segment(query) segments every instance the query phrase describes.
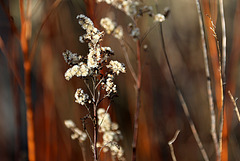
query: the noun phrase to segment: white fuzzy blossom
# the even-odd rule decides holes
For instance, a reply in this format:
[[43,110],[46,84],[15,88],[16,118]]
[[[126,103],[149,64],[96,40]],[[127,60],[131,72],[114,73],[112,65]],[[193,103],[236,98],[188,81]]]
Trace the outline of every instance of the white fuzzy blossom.
[[76,90],[75,95],[75,100],[76,98],[75,102],[81,104],[82,105],[86,105],[84,104],[88,101],[89,97],[88,95],[84,93],[84,91],[80,88]]
[[74,133],[70,135],[72,136],[71,137],[73,140],[78,139],[79,142],[81,143],[86,140],[87,136],[87,134],[76,127],[75,123],[71,120],[65,120],[64,122],[66,127],[70,129],[72,129],[70,130]]
[[114,84],[113,80],[114,76],[112,74],[108,74],[107,77],[106,82],[103,82],[101,83],[103,87],[107,93],[107,95],[110,95],[112,93],[117,93],[116,84]]
[[137,13],[137,8],[139,4],[139,2],[134,0],[97,0],[98,3],[103,2],[104,2],[115,7],[116,8],[122,11],[127,15],[131,17],[134,17]]
[[112,33],[114,37],[118,39],[122,39],[123,35],[123,30],[122,26],[117,26],[113,32],[114,33]]
[[86,34],[82,36],[81,35],[79,39],[81,43],[82,42],[88,41],[88,44],[89,48],[95,48],[98,43],[102,40],[103,32],[101,32],[96,28],[95,28],[93,23],[90,18],[89,18],[82,14],[81,14],[77,16],[78,21],[81,26],[86,32]]
[[101,51],[100,47],[96,48],[90,48],[89,51],[87,64],[89,68],[97,68],[100,60],[101,59],[100,55],[100,51]]
[[105,29],[107,34],[113,33],[112,32],[114,29],[116,25],[110,18],[106,17],[104,19],[103,17],[100,21],[100,25]]
[[155,15],[154,16],[154,21],[157,22],[161,22],[165,21],[165,16],[159,13]]
[[75,65],[67,70],[65,73],[65,79],[68,80],[69,80],[74,76],[80,77],[80,76],[84,77],[88,76],[89,70],[88,66],[84,63],[82,62],[80,63],[78,64],[80,65]]
[[105,66],[110,69],[111,69],[113,73],[119,75],[120,71],[122,73],[126,73],[125,66],[121,63],[120,62],[111,60],[109,63],[109,65]]
[[122,138],[122,136],[120,131],[118,128],[118,124],[111,121],[110,115],[103,108],[99,108],[97,112],[98,114],[99,133],[103,134],[102,135],[102,143],[98,142],[97,145],[98,147],[102,147],[103,148],[103,152],[106,152],[110,150],[111,154],[119,160],[123,161],[125,160],[124,156],[124,152],[121,146],[118,145],[118,140],[119,142]]
[[104,18],[102,18],[100,22],[101,25],[105,30],[107,34],[111,34],[116,38],[118,39],[122,39],[123,35],[123,30],[122,26],[117,26],[116,22],[112,21],[110,18],[106,17]]
[[84,77],[88,76],[89,72],[89,68],[88,67],[85,63],[82,62],[80,63],[79,64],[80,67],[78,72],[76,76],[80,77],[80,76]]

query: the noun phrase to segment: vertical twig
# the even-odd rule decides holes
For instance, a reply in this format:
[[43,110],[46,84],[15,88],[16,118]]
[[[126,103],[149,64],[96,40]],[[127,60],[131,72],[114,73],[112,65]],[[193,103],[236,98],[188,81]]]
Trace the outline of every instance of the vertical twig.
[[136,155],[137,145],[138,135],[139,121],[140,105],[141,101],[140,103],[140,97],[141,81],[142,74],[141,67],[141,57],[140,46],[141,48],[140,44],[140,40],[138,40],[137,43],[137,62],[138,67],[137,84],[137,101],[135,114],[134,121],[134,130],[133,135],[132,150],[133,152],[132,157],[132,161],[136,161]]
[[172,144],[174,143],[178,136],[180,132],[180,130],[177,130],[175,133],[174,137],[168,142],[168,144],[170,148],[171,156],[173,161],[177,161],[176,158],[173,146]]
[[219,136],[219,141],[220,157],[221,159],[222,145],[222,139],[223,133],[222,133],[224,121],[224,104],[225,100],[226,78],[226,27],[225,22],[224,11],[223,0],[219,0],[220,14],[221,19],[222,35],[222,59],[221,66],[222,72],[221,70],[222,82],[222,90],[223,88],[222,95],[222,100],[223,104],[222,104],[220,125]]
[[226,26],[225,22],[224,11],[223,0],[219,0],[220,14],[221,19],[222,35],[222,76],[224,77],[226,69]]
[[198,13],[199,22],[200,26],[201,38],[202,43],[203,53],[205,68],[206,75],[207,81],[207,90],[209,105],[210,110],[211,124],[211,133],[212,137],[215,147],[216,155],[218,161],[220,158],[220,154],[219,145],[217,137],[216,128],[216,119],[215,115],[213,99],[213,95],[211,87],[211,79],[209,69],[208,59],[207,52],[204,29],[202,13],[200,5],[199,0],[196,0],[196,4]]
[[94,129],[93,148],[94,157],[94,161],[97,161],[98,159],[98,155],[97,148],[96,143],[97,145],[98,130],[97,124],[98,126],[97,119],[97,106],[98,102],[95,101],[97,101],[96,98],[96,87],[95,89],[96,83],[96,79],[94,76],[93,84],[93,88],[94,102],[93,111],[94,109],[93,113],[94,111],[94,120],[93,118],[94,124]]
[[199,148],[203,157],[205,161],[209,161],[207,154],[205,150],[198,134],[195,126],[193,122],[189,113],[189,111],[185,101],[182,94],[177,85],[174,77],[173,74],[168,57],[166,51],[164,39],[162,28],[162,23],[160,23],[160,34],[163,50],[165,58],[167,62],[167,65],[169,69],[171,77],[172,80],[176,90],[178,96],[181,104],[183,108],[185,114],[188,120],[191,130]]

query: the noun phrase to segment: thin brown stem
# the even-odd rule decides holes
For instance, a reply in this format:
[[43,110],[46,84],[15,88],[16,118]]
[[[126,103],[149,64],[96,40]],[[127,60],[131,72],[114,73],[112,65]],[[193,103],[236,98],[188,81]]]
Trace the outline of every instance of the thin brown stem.
[[136,157],[137,145],[138,137],[139,121],[140,105],[141,107],[140,97],[141,81],[142,74],[141,63],[141,59],[140,46],[141,48],[140,43],[140,42],[138,39],[137,44],[137,57],[138,67],[137,84],[137,97],[136,108],[134,122],[134,130],[133,135],[132,150],[133,152],[132,157],[132,161],[136,161]]
[[96,81],[97,79],[98,78],[94,77],[93,82],[93,97],[95,98],[93,98],[95,101],[93,103],[93,113],[94,117],[93,121],[95,122],[93,122],[94,128],[93,143],[93,145],[94,161],[97,161],[98,159],[97,145],[98,129],[97,111],[97,107],[98,105],[96,101],[96,87],[95,89],[96,85]]
[[98,132],[97,123],[97,107],[94,103],[94,140],[93,138],[94,142],[93,141],[94,145],[93,144],[94,151],[94,161],[97,161],[98,159],[97,146],[96,147],[97,141]]

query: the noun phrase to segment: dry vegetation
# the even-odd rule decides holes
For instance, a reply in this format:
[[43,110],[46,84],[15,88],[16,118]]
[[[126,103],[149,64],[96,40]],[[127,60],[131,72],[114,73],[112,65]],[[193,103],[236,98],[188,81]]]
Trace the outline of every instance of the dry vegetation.
[[[231,161],[240,160],[240,143],[238,101],[240,82],[239,74],[240,14],[240,2],[236,0],[231,1],[215,0],[172,0],[168,1],[158,0],[140,0],[137,9],[137,14],[103,2],[97,3],[93,0],[0,0],[0,137],[0,161],[43,161],[110,160],[116,159],[109,152],[100,154],[98,159],[95,140],[95,156],[91,150],[91,141],[80,142],[70,139],[75,126],[70,126],[70,131],[64,124],[64,120],[72,120],[78,128],[84,131],[83,125],[87,127],[90,137],[95,137],[94,126],[98,126],[94,121],[83,124],[81,118],[93,113],[88,111],[80,104],[75,103],[74,93],[80,86],[85,92],[88,88],[80,78],[73,77],[70,81],[66,81],[64,75],[69,67],[61,54],[67,49],[84,56],[89,53],[88,44],[78,42],[80,36],[86,33],[78,23],[77,15],[83,14],[88,16],[99,30],[105,32],[101,46],[109,46],[115,53],[110,59],[125,63],[126,69],[126,74],[120,74],[114,81],[117,86],[117,96],[113,99],[109,97],[96,107],[107,109],[112,121],[118,123],[123,138],[118,144],[123,148],[125,160],[150,161],[165,161],[169,160],[186,161]],[[114,27],[108,31],[101,26],[101,20],[106,16],[115,22]],[[123,37],[119,36],[119,30],[118,26],[122,26],[123,32]],[[98,140],[102,141],[101,130]],[[108,109],[110,102],[112,106]],[[100,74],[104,73],[105,68]]]

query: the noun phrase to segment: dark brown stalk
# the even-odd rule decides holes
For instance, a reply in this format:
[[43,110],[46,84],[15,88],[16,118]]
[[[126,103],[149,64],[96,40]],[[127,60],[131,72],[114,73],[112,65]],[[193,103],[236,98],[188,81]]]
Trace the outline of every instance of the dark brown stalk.
[[93,144],[94,148],[93,151],[94,149],[94,161],[97,161],[98,159],[98,155],[97,148],[96,144],[97,144],[98,131],[97,122],[97,107],[95,103],[94,106],[94,140],[93,138],[94,143],[93,141],[94,145]]
[[33,113],[33,109],[31,93],[31,65],[29,57],[29,51],[28,53],[29,46],[27,34],[27,33],[29,29],[27,26],[29,22],[30,23],[28,19],[26,19],[24,11],[24,4],[23,0],[19,0],[20,11],[21,23],[21,31],[20,40],[23,54],[24,60],[24,76],[25,80],[24,85],[25,99],[27,110],[26,109],[27,129],[28,151],[28,157],[29,161],[35,161],[36,159],[35,153],[34,126]]
[[169,60],[167,54],[165,46],[165,43],[162,28],[162,23],[160,23],[160,34],[163,50],[164,55],[167,62],[167,66],[168,66],[171,77],[172,80],[177,93],[179,99],[184,111],[184,113],[186,116],[190,126],[191,130],[199,148],[203,157],[205,161],[209,161],[207,154],[200,139],[199,135],[194,124],[193,120],[191,118],[187,105],[181,92],[177,85],[171,68]]
[[132,150],[133,152],[132,157],[132,161],[136,161],[137,142],[138,138],[139,121],[140,105],[141,105],[140,98],[141,81],[142,74],[141,63],[141,55],[140,48],[141,50],[140,40],[138,40],[137,43],[137,57],[138,67],[137,84],[137,101],[135,114],[134,121],[134,130],[133,135]]

